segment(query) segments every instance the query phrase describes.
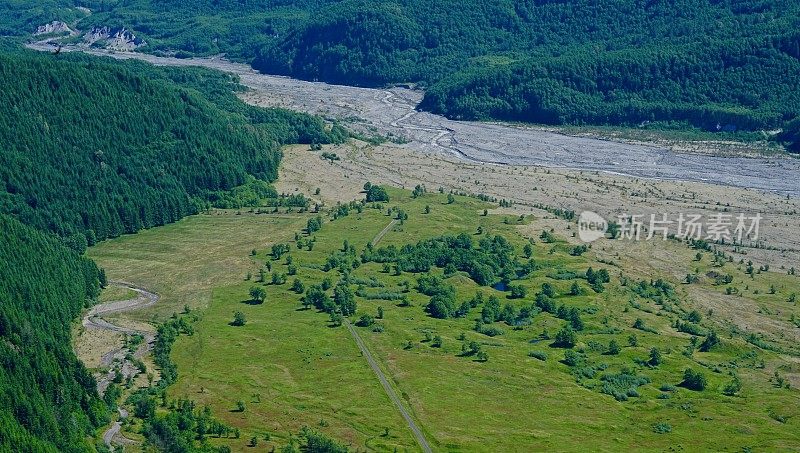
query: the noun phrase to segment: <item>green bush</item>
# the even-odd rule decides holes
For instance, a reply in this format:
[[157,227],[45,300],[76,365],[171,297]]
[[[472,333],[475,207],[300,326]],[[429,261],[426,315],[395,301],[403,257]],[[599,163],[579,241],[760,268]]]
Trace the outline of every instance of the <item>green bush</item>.
[[546,361],[548,357],[546,353],[541,351],[533,351],[529,352],[529,357],[535,358],[541,361]]
[[691,390],[699,391],[703,391],[707,386],[707,382],[706,377],[701,373],[695,371],[688,367],[684,372],[683,380],[680,385]]

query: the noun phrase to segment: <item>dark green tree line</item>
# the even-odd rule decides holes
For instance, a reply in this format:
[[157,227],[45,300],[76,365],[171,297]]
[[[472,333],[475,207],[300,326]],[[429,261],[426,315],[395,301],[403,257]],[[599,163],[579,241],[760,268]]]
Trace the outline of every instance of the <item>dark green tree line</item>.
[[94,378],[75,357],[71,344],[71,325],[82,309],[93,301],[99,292],[100,272],[93,262],[66,248],[56,239],[22,224],[9,216],[0,214],[0,363],[0,451],[86,451],[92,449],[85,438],[97,427],[109,420],[108,410],[98,395]]
[[[222,107],[202,96],[198,90],[180,87],[148,66],[115,64],[79,56],[52,57],[47,55],[1,54],[0,59],[0,80],[4,88],[0,94],[0,139],[4,149],[0,156],[0,212],[10,213],[25,223],[67,238],[79,250],[100,240],[172,222],[197,211],[211,201],[219,198],[219,192],[244,184],[251,176],[264,181],[274,181],[281,156],[278,146],[288,140],[311,139],[326,142],[329,136],[320,120],[280,111],[224,109],[228,101],[216,94]],[[212,82],[193,82],[200,87]]]

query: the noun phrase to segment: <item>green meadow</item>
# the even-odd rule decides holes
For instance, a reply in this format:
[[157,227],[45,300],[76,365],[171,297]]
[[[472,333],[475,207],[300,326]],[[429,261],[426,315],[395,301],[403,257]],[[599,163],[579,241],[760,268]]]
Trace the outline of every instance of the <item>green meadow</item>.
[[240,280],[247,272],[255,269],[249,255],[254,248],[262,248],[273,241],[291,238],[295,229],[300,229],[306,220],[296,215],[257,215],[246,210],[215,210],[210,213],[188,217],[169,225],[142,231],[134,235],[127,235],[101,243],[89,249],[87,254],[104,268],[109,279],[135,283],[157,293],[161,298],[158,304],[142,312],[132,312],[125,315],[159,321],[174,313],[182,311],[185,305],[194,308],[202,308],[208,305],[213,288]]
[[[178,381],[168,389],[168,400],[187,398],[210,407],[216,418],[241,431],[239,439],[208,437],[207,442],[243,451],[257,437],[259,448],[284,447],[306,425],[358,451],[419,451],[414,437],[338,317],[302,303],[310,287],[320,284],[331,298],[343,279],[358,308],[350,318],[391,383],[436,451],[456,451],[607,450],[789,450],[800,444],[800,393],[779,376],[791,352],[767,342],[757,345],[743,333],[731,331],[720,316],[691,306],[681,281],[637,281],[626,276],[624,269],[596,261],[590,248],[584,251],[551,234],[524,238],[519,228],[535,219],[491,212],[497,205],[468,197],[427,192],[416,198],[406,191],[388,189],[390,201],[324,211],[321,229],[310,234],[304,229],[313,213],[201,215],[167,226],[101,244],[90,252],[113,277],[151,286],[166,296],[155,313],[179,312],[186,303],[196,315],[192,335],[180,335],[171,351],[178,370]],[[371,251],[392,246],[397,250],[426,239],[465,233],[476,247],[483,238],[501,236],[513,250],[513,266],[526,268],[508,281],[508,287],[481,286],[463,270],[433,266],[426,272],[405,272],[396,264],[362,259],[362,253],[379,236]],[[744,264],[721,265],[739,287],[748,278],[765,308],[780,303],[797,285],[795,278],[772,271],[749,275]],[[439,319],[425,310],[432,298],[420,292],[419,279],[437,276],[440,287],[453,287],[456,309],[482,293],[482,299],[464,312]],[[493,295],[513,320],[480,322]],[[702,375],[703,390],[690,389],[684,379],[687,368]],[[709,252],[697,262],[686,262],[687,269],[710,273]],[[607,269],[609,282],[592,285],[586,273]],[[187,297],[209,290],[209,303],[192,303]],[[565,329],[573,332],[570,345],[555,345]],[[537,306],[539,298],[552,301],[552,313]],[[725,287],[704,282],[708,289],[724,294]],[[255,288],[263,289],[263,301],[251,295]],[[275,244],[287,245],[276,260]],[[238,311],[244,325],[233,322]]]

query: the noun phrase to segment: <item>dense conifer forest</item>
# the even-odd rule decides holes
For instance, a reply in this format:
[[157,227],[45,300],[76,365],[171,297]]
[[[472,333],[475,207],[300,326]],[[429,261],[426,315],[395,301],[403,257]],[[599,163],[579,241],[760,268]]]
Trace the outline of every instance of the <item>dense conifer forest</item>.
[[92,261],[81,257],[50,235],[35,230],[6,215],[0,214],[0,362],[0,451],[84,451],[90,448],[86,438],[98,426],[109,420],[109,412],[97,393],[94,379],[74,355],[71,344],[71,324],[84,307],[98,295],[102,275]]
[[[250,62],[261,71],[342,84],[375,86],[413,81],[429,88],[421,108],[456,118],[471,119],[498,119],[553,124],[592,124],[638,126],[645,122],[674,123],[716,131],[777,129],[796,117],[800,107],[797,90],[800,74],[799,2],[729,0],[675,1],[604,0],[446,1],[419,0],[366,2],[362,0],[328,1],[210,1],[139,0],[132,2],[73,2],[63,0],[48,9],[20,2],[11,16],[16,33],[29,32],[50,17],[77,20],[81,28],[103,25],[133,29],[148,40],[147,52],[172,51],[203,55],[221,53]],[[94,13],[79,19],[71,5],[88,6]]]
[[780,127],[800,111],[800,99],[795,88],[800,82],[797,24],[798,2],[702,1],[551,1],[447,3],[418,0],[400,6],[389,1],[369,8],[356,2],[343,2],[329,8],[303,26],[295,27],[273,47],[266,47],[253,64],[264,71],[347,84],[376,85],[414,80],[430,87],[420,108],[462,119],[501,119],[551,124],[588,124],[637,125],[645,121],[679,122],[709,130],[756,130]]
[[142,64],[123,67],[78,56],[30,56],[0,55],[0,79],[4,88],[0,97],[5,112],[0,119],[0,140],[5,148],[0,158],[0,211],[12,214],[25,223],[63,236],[79,251],[96,241],[171,222],[201,209],[212,192],[230,189],[245,182],[247,174],[269,182],[275,179],[280,156],[279,145],[292,142],[328,142],[328,134],[320,120],[287,111],[241,108],[222,93],[211,93],[218,105],[196,90],[177,87],[169,77],[180,79],[184,86],[203,86],[224,82],[222,76],[200,71],[149,70]]
[[[54,18],[76,21],[81,29],[102,25],[131,28],[149,42],[143,51],[203,55],[225,53],[232,58],[248,61],[264,72],[343,84],[375,86],[401,82],[415,82],[429,88],[421,108],[462,119],[499,119],[554,124],[591,124],[638,126],[645,122],[671,123],[669,127],[690,126],[716,131],[777,129],[796,117],[800,107],[796,88],[800,83],[800,1],[748,0],[607,0],[443,1],[423,0],[395,1],[333,0],[303,1],[138,0],[130,2],[78,2],[54,0],[48,8],[29,1],[15,2],[3,26],[15,33],[30,33],[36,26]],[[71,6],[88,6],[93,14],[80,18]]]

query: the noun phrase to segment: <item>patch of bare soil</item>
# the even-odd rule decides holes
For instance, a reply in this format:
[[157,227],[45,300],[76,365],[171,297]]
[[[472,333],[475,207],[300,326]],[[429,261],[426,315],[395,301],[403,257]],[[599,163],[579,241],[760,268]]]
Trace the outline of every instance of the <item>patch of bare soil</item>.
[[102,359],[104,355],[110,351],[117,350],[123,346],[124,335],[120,333],[106,330],[80,328],[80,331],[74,336],[73,345],[76,354],[79,360],[89,369],[96,369],[102,366]]
[[452,156],[414,151],[400,145],[373,146],[359,142],[352,142],[345,145],[326,147],[327,151],[336,153],[340,160],[330,161],[300,145],[285,148],[278,186],[284,192],[302,191],[312,194],[318,187],[322,193],[318,198],[329,203],[359,199],[364,182],[388,184],[409,189],[420,183],[432,190],[439,188],[474,194],[485,194],[513,201],[518,211],[538,212],[543,207],[559,208],[579,212],[590,209],[613,221],[625,213],[645,216],[667,214],[669,219],[675,219],[679,213],[710,215],[721,213],[754,215],[760,212],[764,217],[760,224],[758,247],[730,249],[735,258],[770,264],[774,268],[798,266],[800,259],[800,202],[796,199],[755,190],[700,183],[644,179],[596,172],[518,166],[469,163]]

